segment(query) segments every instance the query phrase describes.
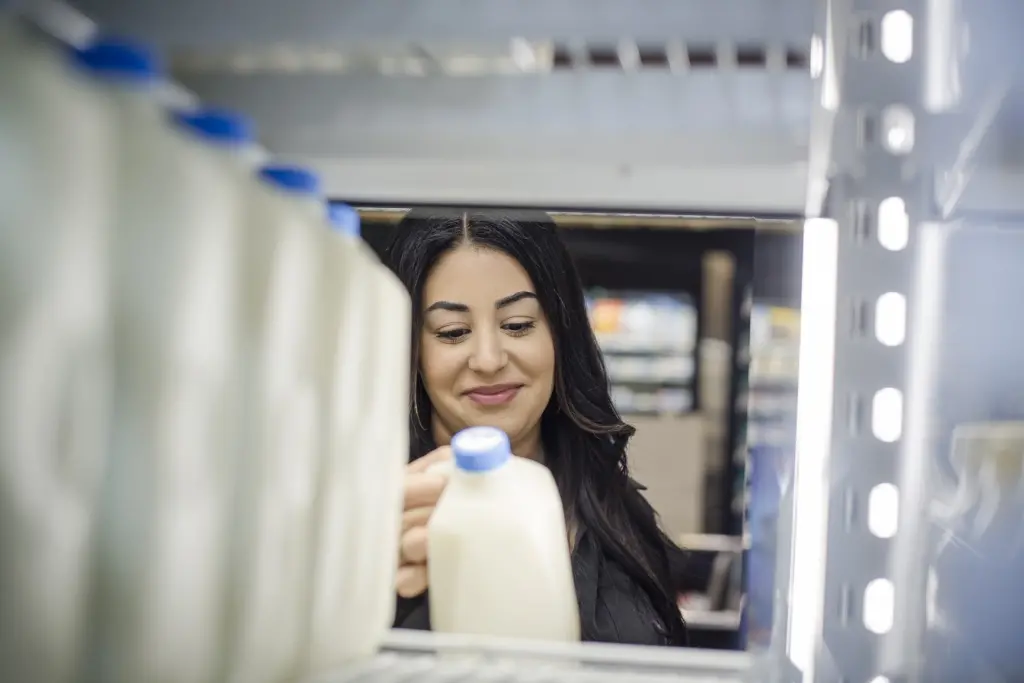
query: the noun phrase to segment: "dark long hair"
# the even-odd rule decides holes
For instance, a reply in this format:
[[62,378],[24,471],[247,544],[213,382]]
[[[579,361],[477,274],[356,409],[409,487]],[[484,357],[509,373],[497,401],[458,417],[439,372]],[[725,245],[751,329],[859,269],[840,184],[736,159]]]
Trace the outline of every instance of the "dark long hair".
[[[556,360],[553,396],[543,415],[541,429],[547,463],[557,483],[568,519],[595,536],[602,549],[644,590],[660,618],[667,642],[682,645],[687,638],[676,600],[670,562],[680,552],[659,529],[655,513],[629,477],[625,447],[636,430],[622,421],[612,402],[604,362],[589,323],[582,286],[573,263],[549,216],[540,212],[481,213],[452,210],[417,210],[405,215],[385,256],[386,263],[405,285],[413,301],[410,429],[412,460],[436,448],[431,431],[431,405],[420,374],[419,351],[424,283],[435,263],[444,254],[465,242],[501,251],[518,261],[530,276],[552,332]],[[588,624],[582,624],[586,638]]]

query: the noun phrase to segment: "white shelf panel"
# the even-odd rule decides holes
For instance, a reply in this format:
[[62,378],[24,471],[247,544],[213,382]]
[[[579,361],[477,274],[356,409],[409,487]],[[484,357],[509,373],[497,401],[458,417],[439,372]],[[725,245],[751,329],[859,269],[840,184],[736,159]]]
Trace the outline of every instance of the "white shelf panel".
[[744,165],[670,166],[632,166],[627,169],[616,163],[568,163],[455,162],[417,159],[325,159],[301,156],[287,159],[307,164],[320,173],[327,191],[333,198],[358,201],[411,204],[426,203],[461,205],[527,206],[549,208],[583,208],[594,210],[692,211],[736,215],[796,215],[802,210],[807,167],[802,163],[756,167]]
[[542,76],[432,77],[373,77],[353,75],[184,75],[184,84],[209,101],[246,112],[255,119],[263,144],[283,158],[312,165],[325,174],[329,192],[341,198],[378,201],[482,203],[577,208],[676,209],[716,213],[801,214],[806,186],[809,79],[803,72],[723,71],[715,72],[621,74],[590,71]]
[[595,644],[570,645],[459,636],[397,630],[391,632],[381,654],[372,660],[347,667],[335,673],[316,677],[308,683],[471,683],[481,681],[511,683],[597,683],[627,680],[637,683],[674,680],[696,683],[717,683],[750,680],[758,662],[745,653]]
[[715,71],[685,74],[657,73],[628,74],[593,71],[536,76],[428,77],[395,77],[300,74],[292,75],[181,75],[184,84],[211,102],[236,108],[255,118],[265,144],[281,154],[394,158],[532,160],[545,163],[563,160],[692,164],[778,164],[805,161],[809,119],[810,78],[802,72]]
[[[806,193],[811,81],[805,69],[784,68],[777,41],[792,38],[806,45],[802,28],[794,34],[774,34],[768,63],[748,69],[725,60],[716,67],[633,72],[593,69],[543,74],[468,76],[383,76],[358,72],[233,73],[231,60],[217,63],[217,73],[186,71],[177,74],[186,88],[205,101],[241,110],[255,119],[262,144],[279,158],[310,165],[324,174],[331,195],[353,200],[413,203],[461,203],[753,215],[795,215],[803,213]],[[389,11],[396,19],[392,29],[430,38],[429,24],[401,27],[426,6],[413,2],[402,11],[385,3],[303,1],[283,12],[261,1],[241,7],[225,2],[203,10],[192,0],[171,6],[150,1],[83,0],[74,4],[105,29],[135,35],[179,51],[190,46],[221,52],[236,39],[267,48],[292,40],[307,45],[326,37],[302,33],[298,25],[317,14],[311,28],[370,36],[372,28],[358,29],[359,21],[384,21],[375,13]],[[559,35],[559,21],[587,40],[601,33],[601,22],[639,41],[647,21],[673,39],[698,28],[711,41],[744,42],[746,24],[764,26],[793,13],[810,25],[809,0],[771,2],[728,0],[734,19],[724,20],[723,3],[651,2],[644,12],[633,3],[600,2],[582,11],[575,1],[531,13],[517,3],[518,20],[548,27],[548,35]],[[431,3],[437,17],[461,7],[467,26],[492,21],[475,3]],[[334,19],[332,12],[353,12],[354,23]],[[697,4],[702,8],[699,20],[691,20]]]
[[517,38],[616,42],[620,37],[652,42],[673,39],[711,42],[723,39],[757,43],[783,41],[806,47],[811,36],[811,0],[572,0],[517,0],[292,0],[286,4],[275,0],[248,0],[244,2],[208,2],[204,0],[81,0],[71,3],[111,29],[148,37],[164,47],[197,49],[289,43],[375,47],[384,44],[447,42],[499,42]]

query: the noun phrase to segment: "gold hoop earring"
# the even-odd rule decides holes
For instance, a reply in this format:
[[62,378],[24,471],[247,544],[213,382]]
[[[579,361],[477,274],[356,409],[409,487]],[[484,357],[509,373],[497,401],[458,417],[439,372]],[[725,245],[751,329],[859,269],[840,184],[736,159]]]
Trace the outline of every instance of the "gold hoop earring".
[[412,399],[412,410],[416,420],[417,425],[424,431],[427,429],[423,422],[419,408],[418,397],[421,379],[418,372],[413,382]]

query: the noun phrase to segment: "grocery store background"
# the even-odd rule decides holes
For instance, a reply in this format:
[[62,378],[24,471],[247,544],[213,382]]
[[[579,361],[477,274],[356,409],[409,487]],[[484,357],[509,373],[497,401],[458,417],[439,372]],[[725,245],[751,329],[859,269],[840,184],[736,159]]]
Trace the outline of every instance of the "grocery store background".
[[[780,486],[793,457],[799,327],[801,223],[782,219],[698,218],[666,215],[552,211],[587,289],[592,325],[604,353],[616,406],[637,431],[629,450],[631,472],[659,514],[665,531],[694,554],[680,590],[680,601],[699,645],[722,647],[767,645],[770,633],[776,526]],[[386,248],[402,208],[363,206],[363,237],[379,252]]]

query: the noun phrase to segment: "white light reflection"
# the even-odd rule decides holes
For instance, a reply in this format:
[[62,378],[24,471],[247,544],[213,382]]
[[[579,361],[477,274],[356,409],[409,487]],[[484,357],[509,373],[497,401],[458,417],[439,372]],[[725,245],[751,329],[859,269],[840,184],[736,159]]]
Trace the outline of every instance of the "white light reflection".
[[900,251],[907,246],[909,238],[909,218],[904,200],[896,195],[885,199],[880,202],[878,208],[878,222],[877,237],[880,244],[886,249],[892,251]]
[[908,62],[913,54],[913,17],[906,10],[894,10],[885,14],[881,21],[881,48],[883,55],[891,61],[900,64]]
[[887,633],[892,629],[894,614],[894,587],[892,582],[881,578],[870,581],[864,590],[863,605],[863,619],[865,627],[870,631],[879,635]]
[[814,683],[814,653],[820,636],[824,594],[828,491],[827,466],[831,442],[835,340],[838,245],[838,227],[835,221],[827,219],[810,219],[804,224],[801,315],[796,437],[796,460],[794,476],[794,507],[790,596],[791,603],[788,624],[787,655],[803,676],[803,683]]
[[903,413],[903,394],[899,389],[888,387],[877,391],[873,397],[871,421],[873,435],[882,442],[893,443],[899,440],[902,433]]
[[881,344],[891,347],[899,346],[904,342],[906,334],[906,296],[897,292],[888,292],[883,294],[877,299],[875,307],[875,332],[876,338]]
[[876,537],[886,539],[894,537],[898,530],[899,492],[897,487],[890,483],[881,483],[871,489],[868,500],[868,529]]

